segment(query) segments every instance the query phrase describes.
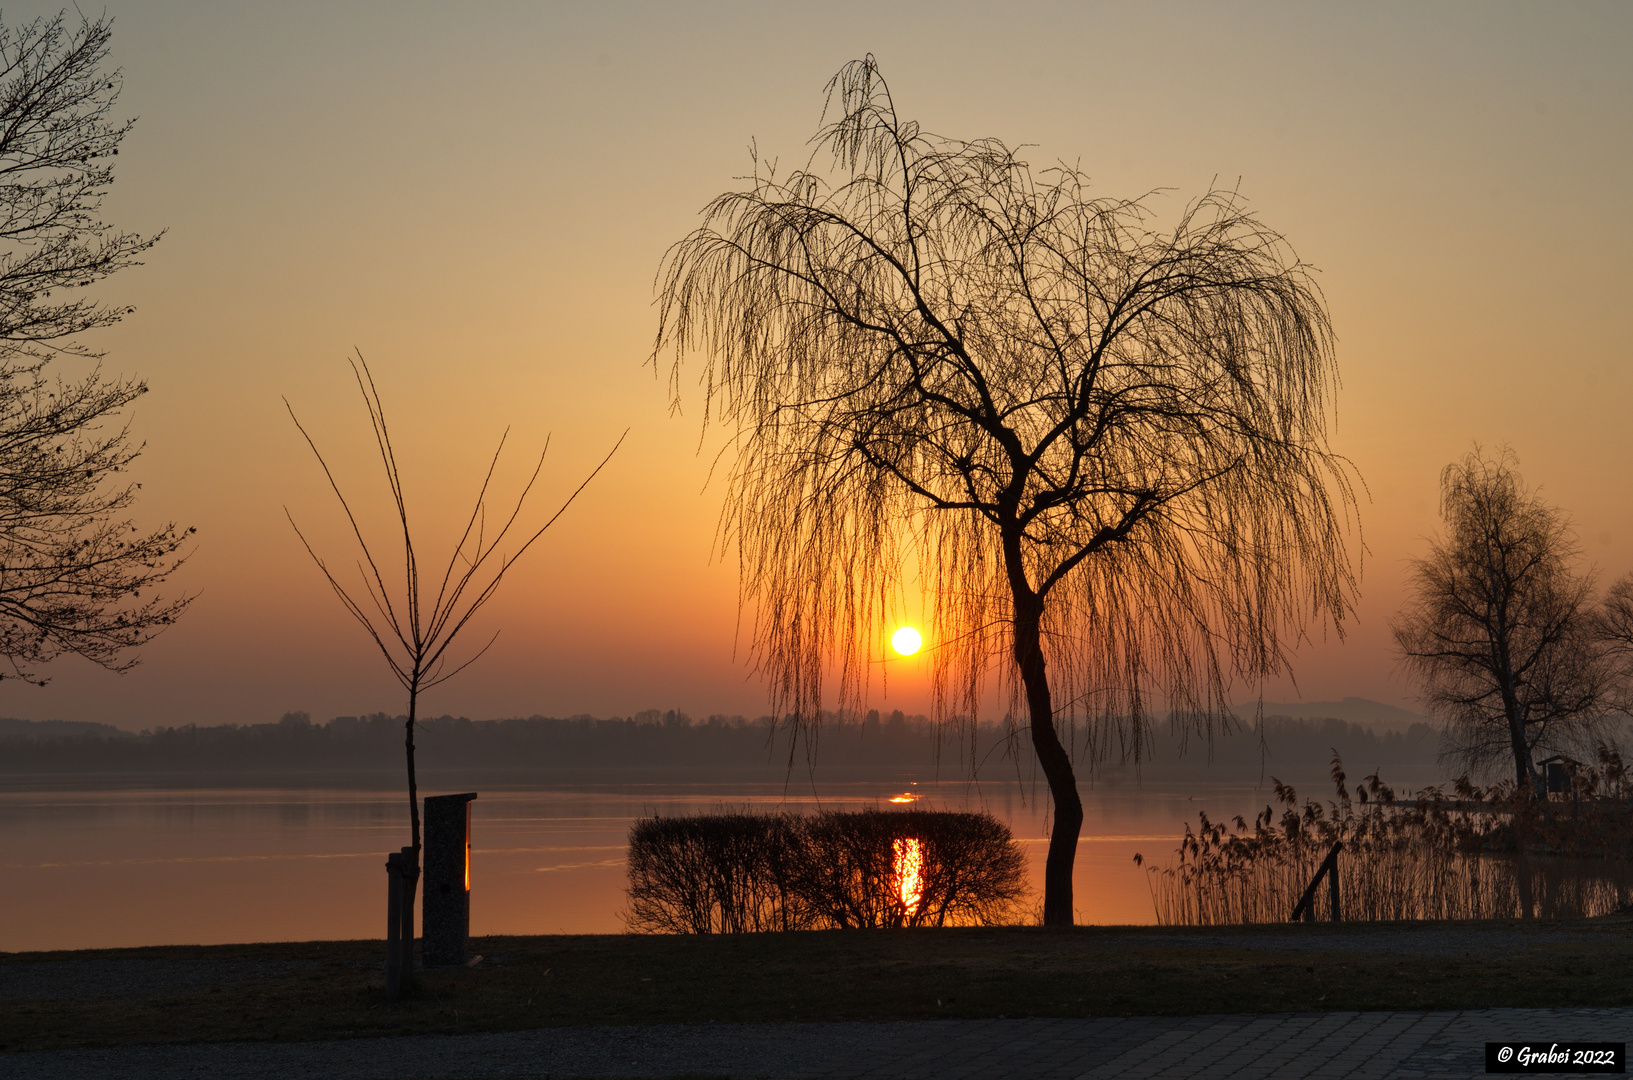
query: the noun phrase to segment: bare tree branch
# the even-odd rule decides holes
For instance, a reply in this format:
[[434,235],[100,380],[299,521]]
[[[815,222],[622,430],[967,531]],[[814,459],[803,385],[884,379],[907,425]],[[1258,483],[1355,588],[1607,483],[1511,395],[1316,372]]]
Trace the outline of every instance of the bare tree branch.
[[148,389],[139,379],[105,379],[99,368],[77,380],[47,377],[48,362],[61,354],[98,358],[76,335],[119,321],[131,308],[63,298],[63,290],[88,286],[131,264],[159,238],[118,233],[98,219],[102,198],[113,179],[112,158],[134,122],[110,120],[121,86],[120,72],[104,70],[111,32],[110,19],[72,21],[64,13],[17,27],[0,26],[0,653],[13,676],[45,685],[37,669],[63,655],[75,654],[116,672],[137,664],[133,651],[174,622],[190,599],[164,599],[154,591],[182,564],[186,531],[171,524],[145,531],[123,517],[140,486],[123,477],[143,448],[115,418]]
[[421,845],[413,735],[418,695],[463,671],[489,650],[497,636],[451,670],[444,670],[447,651],[474,616],[495,593],[507,570],[553,525],[617,451],[625,436],[537,530],[526,537],[513,553],[496,555],[521,513],[543,467],[543,452],[499,531],[490,538],[483,529],[490,486],[506,438],[502,437],[485,473],[466,524],[454,548],[434,597],[424,595],[402,481],[380,396],[367,363],[360,352],[352,362],[353,373],[368,414],[392,502],[403,549],[403,589],[393,593],[350,504],[320,449],[285,398],[286,410],[320,466],[361,552],[362,580],[374,610],[365,609],[328,568],[286,508],[286,514],[302,544],[342,604],[376,644],[392,672],[408,694],[408,713],[405,728],[412,844],[416,853]]

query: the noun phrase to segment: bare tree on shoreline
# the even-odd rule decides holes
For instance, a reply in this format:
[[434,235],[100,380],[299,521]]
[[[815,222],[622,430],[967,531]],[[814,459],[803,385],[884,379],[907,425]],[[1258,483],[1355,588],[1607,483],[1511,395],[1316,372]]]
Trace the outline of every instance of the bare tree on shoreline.
[[[932,605],[931,664],[938,716],[973,715],[990,666],[1026,702],[1031,738],[1055,803],[1043,911],[1046,924],[1072,922],[1072,868],[1083,812],[1061,727],[1084,715],[1105,749],[1113,733],[1137,753],[1154,706],[1204,732],[1229,722],[1230,687],[1286,671],[1290,650],[1314,622],[1342,629],[1355,593],[1344,533],[1355,504],[1345,464],[1326,448],[1326,410],[1336,386],[1327,314],[1308,268],[1229,191],[1212,191],[1186,208],[1171,233],[1151,232],[1144,202],[1089,198],[1085,174],[1067,165],[1036,174],[1000,141],[936,139],[900,117],[872,57],[849,64],[828,84],[841,116],[818,133],[812,165],[784,176],[758,159],[746,190],[720,195],[703,210],[704,224],[669,250],[660,278],[660,322],[652,362],[673,351],[671,391],[678,406],[684,356],[701,352],[706,419],[726,422],[739,439],[721,529],[741,558],[743,602],[755,610],[754,649],[777,711],[807,724],[823,707],[825,671],[837,668],[839,701],[859,705],[883,628],[913,574]],[[833,153],[832,171],[814,167],[823,149]]]
[[1604,646],[1610,623],[1595,618],[1592,577],[1573,574],[1570,565],[1578,554],[1566,515],[1524,487],[1513,454],[1506,447],[1494,460],[1476,449],[1441,472],[1441,511],[1447,530],[1409,570],[1409,599],[1394,622],[1393,635],[1404,666],[1419,680],[1426,708],[1449,721],[1450,754],[1467,767],[1508,761],[1519,789],[1544,797],[1544,784],[1533,759],[1537,748],[1584,740],[1603,713],[1610,684]]
[[470,515],[431,596],[425,590],[435,579],[422,580],[402,483],[382,403],[369,369],[360,352],[351,367],[367,410],[393,504],[403,550],[400,587],[390,585],[350,505],[319,448],[285,399],[286,409],[317,460],[347,519],[361,556],[357,566],[368,605],[340,582],[303,534],[286,507],[286,514],[302,543],[349,614],[362,626],[409,697],[404,735],[413,860],[405,913],[406,936],[412,940],[413,885],[417,882],[421,844],[421,824],[418,801],[414,733],[419,695],[457,675],[487,651],[498,634],[467,658],[449,668],[448,650],[480,609],[493,597],[508,570],[560,517],[618,449],[624,437],[540,527],[524,538],[512,554],[498,553],[499,546],[511,532],[542,469],[549,441],[499,531],[487,537],[486,504],[489,488],[508,433],[502,435],[483,480]]
[[1595,633],[1603,646],[1612,677],[1611,701],[1614,709],[1627,716],[1633,716],[1633,574],[1628,574],[1614,583],[1608,591],[1597,615]]

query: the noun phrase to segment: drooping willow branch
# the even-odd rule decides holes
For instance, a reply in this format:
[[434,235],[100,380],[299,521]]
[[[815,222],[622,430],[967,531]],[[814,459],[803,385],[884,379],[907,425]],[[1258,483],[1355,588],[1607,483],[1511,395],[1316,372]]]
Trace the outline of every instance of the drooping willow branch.
[[670,351],[672,394],[680,400],[682,358],[695,353],[710,420],[731,426],[740,442],[720,528],[741,559],[744,603],[755,611],[754,651],[779,711],[815,717],[825,701],[859,705],[884,629],[912,584],[930,601],[937,709],[973,717],[986,675],[1012,679],[1010,627],[1018,588],[1040,600],[1056,698],[1119,729],[1127,746],[1155,703],[1204,724],[1224,715],[1233,682],[1279,674],[1313,621],[1342,629],[1356,585],[1346,548],[1355,500],[1348,465],[1327,448],[1326,412],[1337,390],[1327,313],[1309,268],[1230,191],[1212,191],[1183,209],[1171,230],[1154,232],[1148,201],[1089,198],[1086,174],[1064,165],[1037,173],[999,141],[939,139],[900,119],[871,59],[848,66],[829,87],[843,115],[818,133],[812,164],[784,176],[757,160],[746,190],[723,193],[703,210],[703,224],[670,250],[661,274],[655,363]]
[[842,115],[819,132],[811,163],[783,177],[757,160],[747,190],[724,193],[704,208],[702,225],[670,249],[660,274],[655,366],[672,351],[671,390],[678,404],[683,359],[697,353],[706,414],[734,429],[736,455],[720,531],[742,564],[741,602],[754,610],[753,647],[776,709],[802,728],[819,718],[831,672],[840,704],[861,707],[886,624],[916,584],[930,609],[934,712],[974,720],[991,671],[1025,704],[1033,745],[1056,807],[1045,877],[1044,922],[1073,921],[1071,868],[1082,812],[1069,743],[1080,715],[1089,720],[1087,750],[1098,757],[1115,742],[1138,757],[1154,710],[1205,733],[1230,722],[1232,686],[1287,672],[1292,649],[1315,623],[1341,631],[1356,589],[1346,544],[1355,503],[1347,463],[1327,447],[1326,409],[1337,388],[1327,314],[1309,268],[1230,191],[1212,191],[1185,207],[1170,232],[1154,232],[1145,202],[1088,198],[1086,175],[1065,164],[1036,174],[1000,141],[933,138],[902,119],[871,57],[846,66],[828,87]]

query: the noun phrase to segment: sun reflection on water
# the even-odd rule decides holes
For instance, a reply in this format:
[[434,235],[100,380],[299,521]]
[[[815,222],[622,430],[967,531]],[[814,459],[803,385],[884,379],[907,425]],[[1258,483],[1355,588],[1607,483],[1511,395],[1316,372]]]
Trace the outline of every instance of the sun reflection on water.
[[923,892],[923,855],[921,841],[915,837],[893,840],[894,863],[893,868],[897,897],[902,907],[904,916],[911,917],[919,907]]

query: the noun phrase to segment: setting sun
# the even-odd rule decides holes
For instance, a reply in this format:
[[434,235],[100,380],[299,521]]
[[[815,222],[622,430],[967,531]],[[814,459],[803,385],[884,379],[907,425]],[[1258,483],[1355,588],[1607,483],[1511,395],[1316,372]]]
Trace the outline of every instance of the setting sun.
[[892,647],[899,655],[909,656],[918,652],[922,644],[922,636],[918,630],[909,626],[904,626],[897,629],[892,636],[891,641]]

